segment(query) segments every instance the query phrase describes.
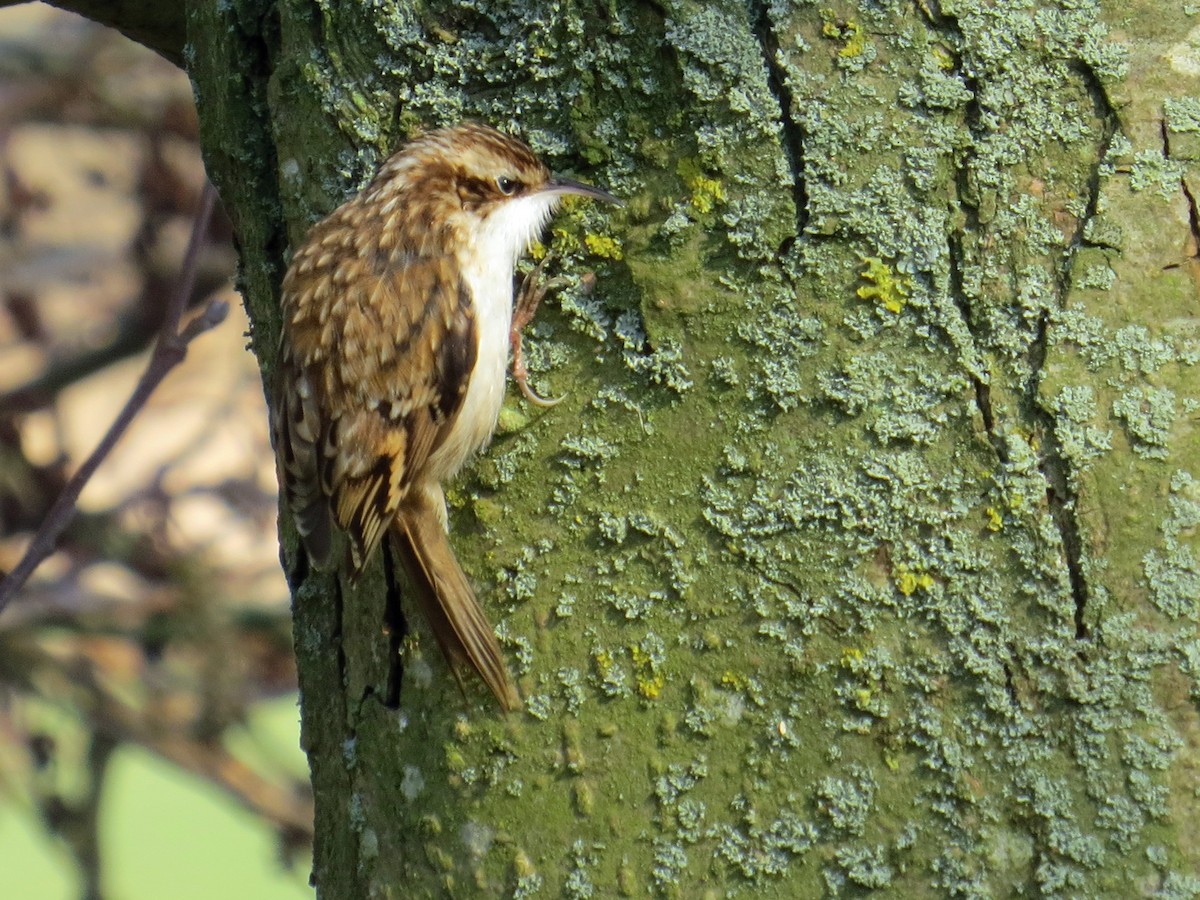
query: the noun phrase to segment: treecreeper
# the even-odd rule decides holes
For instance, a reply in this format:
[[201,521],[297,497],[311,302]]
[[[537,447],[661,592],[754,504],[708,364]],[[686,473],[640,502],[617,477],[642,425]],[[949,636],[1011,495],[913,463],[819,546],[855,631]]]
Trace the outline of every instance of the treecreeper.
[[[513,329],[515,264],[567,194],[620,203],[605,190],[552,174],[526,144],[486,125],[468,123],[419,135],[386,160],[367,187],[314,226],[297,249],[282,284],[283,325],[273,384],[272,435],[281,490],[312,565],[324,569],[341,564],[354,582],[388,534],[453,673],[475,669],[505,710],[518,709],[521,702],[493,631],[450,544],[443,484],[491,440],[503,401],[509,346],[519,347],[519,334]],[[335,529],[346,534],[344,560],[334,560]]]

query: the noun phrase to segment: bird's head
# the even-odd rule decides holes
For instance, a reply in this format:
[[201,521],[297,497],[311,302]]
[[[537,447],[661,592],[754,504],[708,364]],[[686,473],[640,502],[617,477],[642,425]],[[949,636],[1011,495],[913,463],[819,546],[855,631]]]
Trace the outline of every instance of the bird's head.
[[621,201],[605,190],[552,173],[525,143],[488,126],[472,122],[428,132],[413,140],[385,165],[379,179],[400,179],[411,199],[425,201],[457,224],[482,253],[501,255],[511,265],[539,234],[564,196],[575,195],[620,205]]

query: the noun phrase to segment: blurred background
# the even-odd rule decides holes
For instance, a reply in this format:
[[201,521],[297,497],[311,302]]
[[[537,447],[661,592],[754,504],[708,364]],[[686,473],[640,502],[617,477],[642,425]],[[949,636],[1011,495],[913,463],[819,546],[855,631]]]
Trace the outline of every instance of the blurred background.
[[[277,562],[275,480],[258,369],[245,347],[246,322],[233,287],[235,261],[228,222],[219,210],[204,233],[189,316],[219,296],[231,307],[225,322],[197,338],[87,486],[59,545],[0,617],[0,898],[306,898],[312,805],[299,738],[287,592]],[[61,488],[105,433],[143,371],[169,296],[175,291],[205,182],[190,86],[180,70],[118,34],[49,7],[32,4],[0,9],[0,570],[13,569]]]

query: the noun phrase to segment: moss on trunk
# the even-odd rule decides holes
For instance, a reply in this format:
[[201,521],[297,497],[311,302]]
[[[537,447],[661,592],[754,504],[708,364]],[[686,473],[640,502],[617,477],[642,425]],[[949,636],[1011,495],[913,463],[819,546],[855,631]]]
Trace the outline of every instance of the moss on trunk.
[[395,637],[382,570],[352,594],[302,570],[287,532],[284,557],[294,585],[305,738],[317,791],[317,880],[322,896],[716,896],[741,890],[791,897],[887,890],[897,895],[1193,896],[1200,888],[1195,837],[1200,494],[1197,432],[1196,203],[1200,17],[1159,3],[606,3],[253,5],[193,3],[190,42],[211,171],[238,223],[254,348],[270,370],[284,242],[358,186],[410,128],[474,117],[521,133],[558,168],[575,169],[630,199],[623,214],[579,206],[559,217],[553,240],[567,281],[527,337],[538,390],[569,398],[547,413],[512,399],[493,447],[450,491],[455,542],[511,657],[528,709],[504,720],[473,683],[460,695],[419,622],[405,644],[399,698],[388,688]]

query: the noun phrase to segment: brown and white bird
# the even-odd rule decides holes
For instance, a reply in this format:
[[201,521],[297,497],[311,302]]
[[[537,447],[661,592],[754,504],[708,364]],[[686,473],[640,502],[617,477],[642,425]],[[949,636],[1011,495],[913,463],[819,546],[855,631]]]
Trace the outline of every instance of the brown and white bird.
[[272,430],[281,487],[311,562],[320,569],[331,564],[335,527],[347,536],[346,568],[352,580],[358,577],[385,535],[390,533],[441,648],[456,675],[467,665],[475,669],[507,711],[521,705],[494,633],[450,545],[442,484],[491,439],[502,403],[513,316],[515,264],[566,194],[619,202],[604,190],[553,175],[527,145],[490,127],[469,123],[421,135],[388,159],[361,193],[315,224],[295,253],[282,285],[283,328],[275,375]]

